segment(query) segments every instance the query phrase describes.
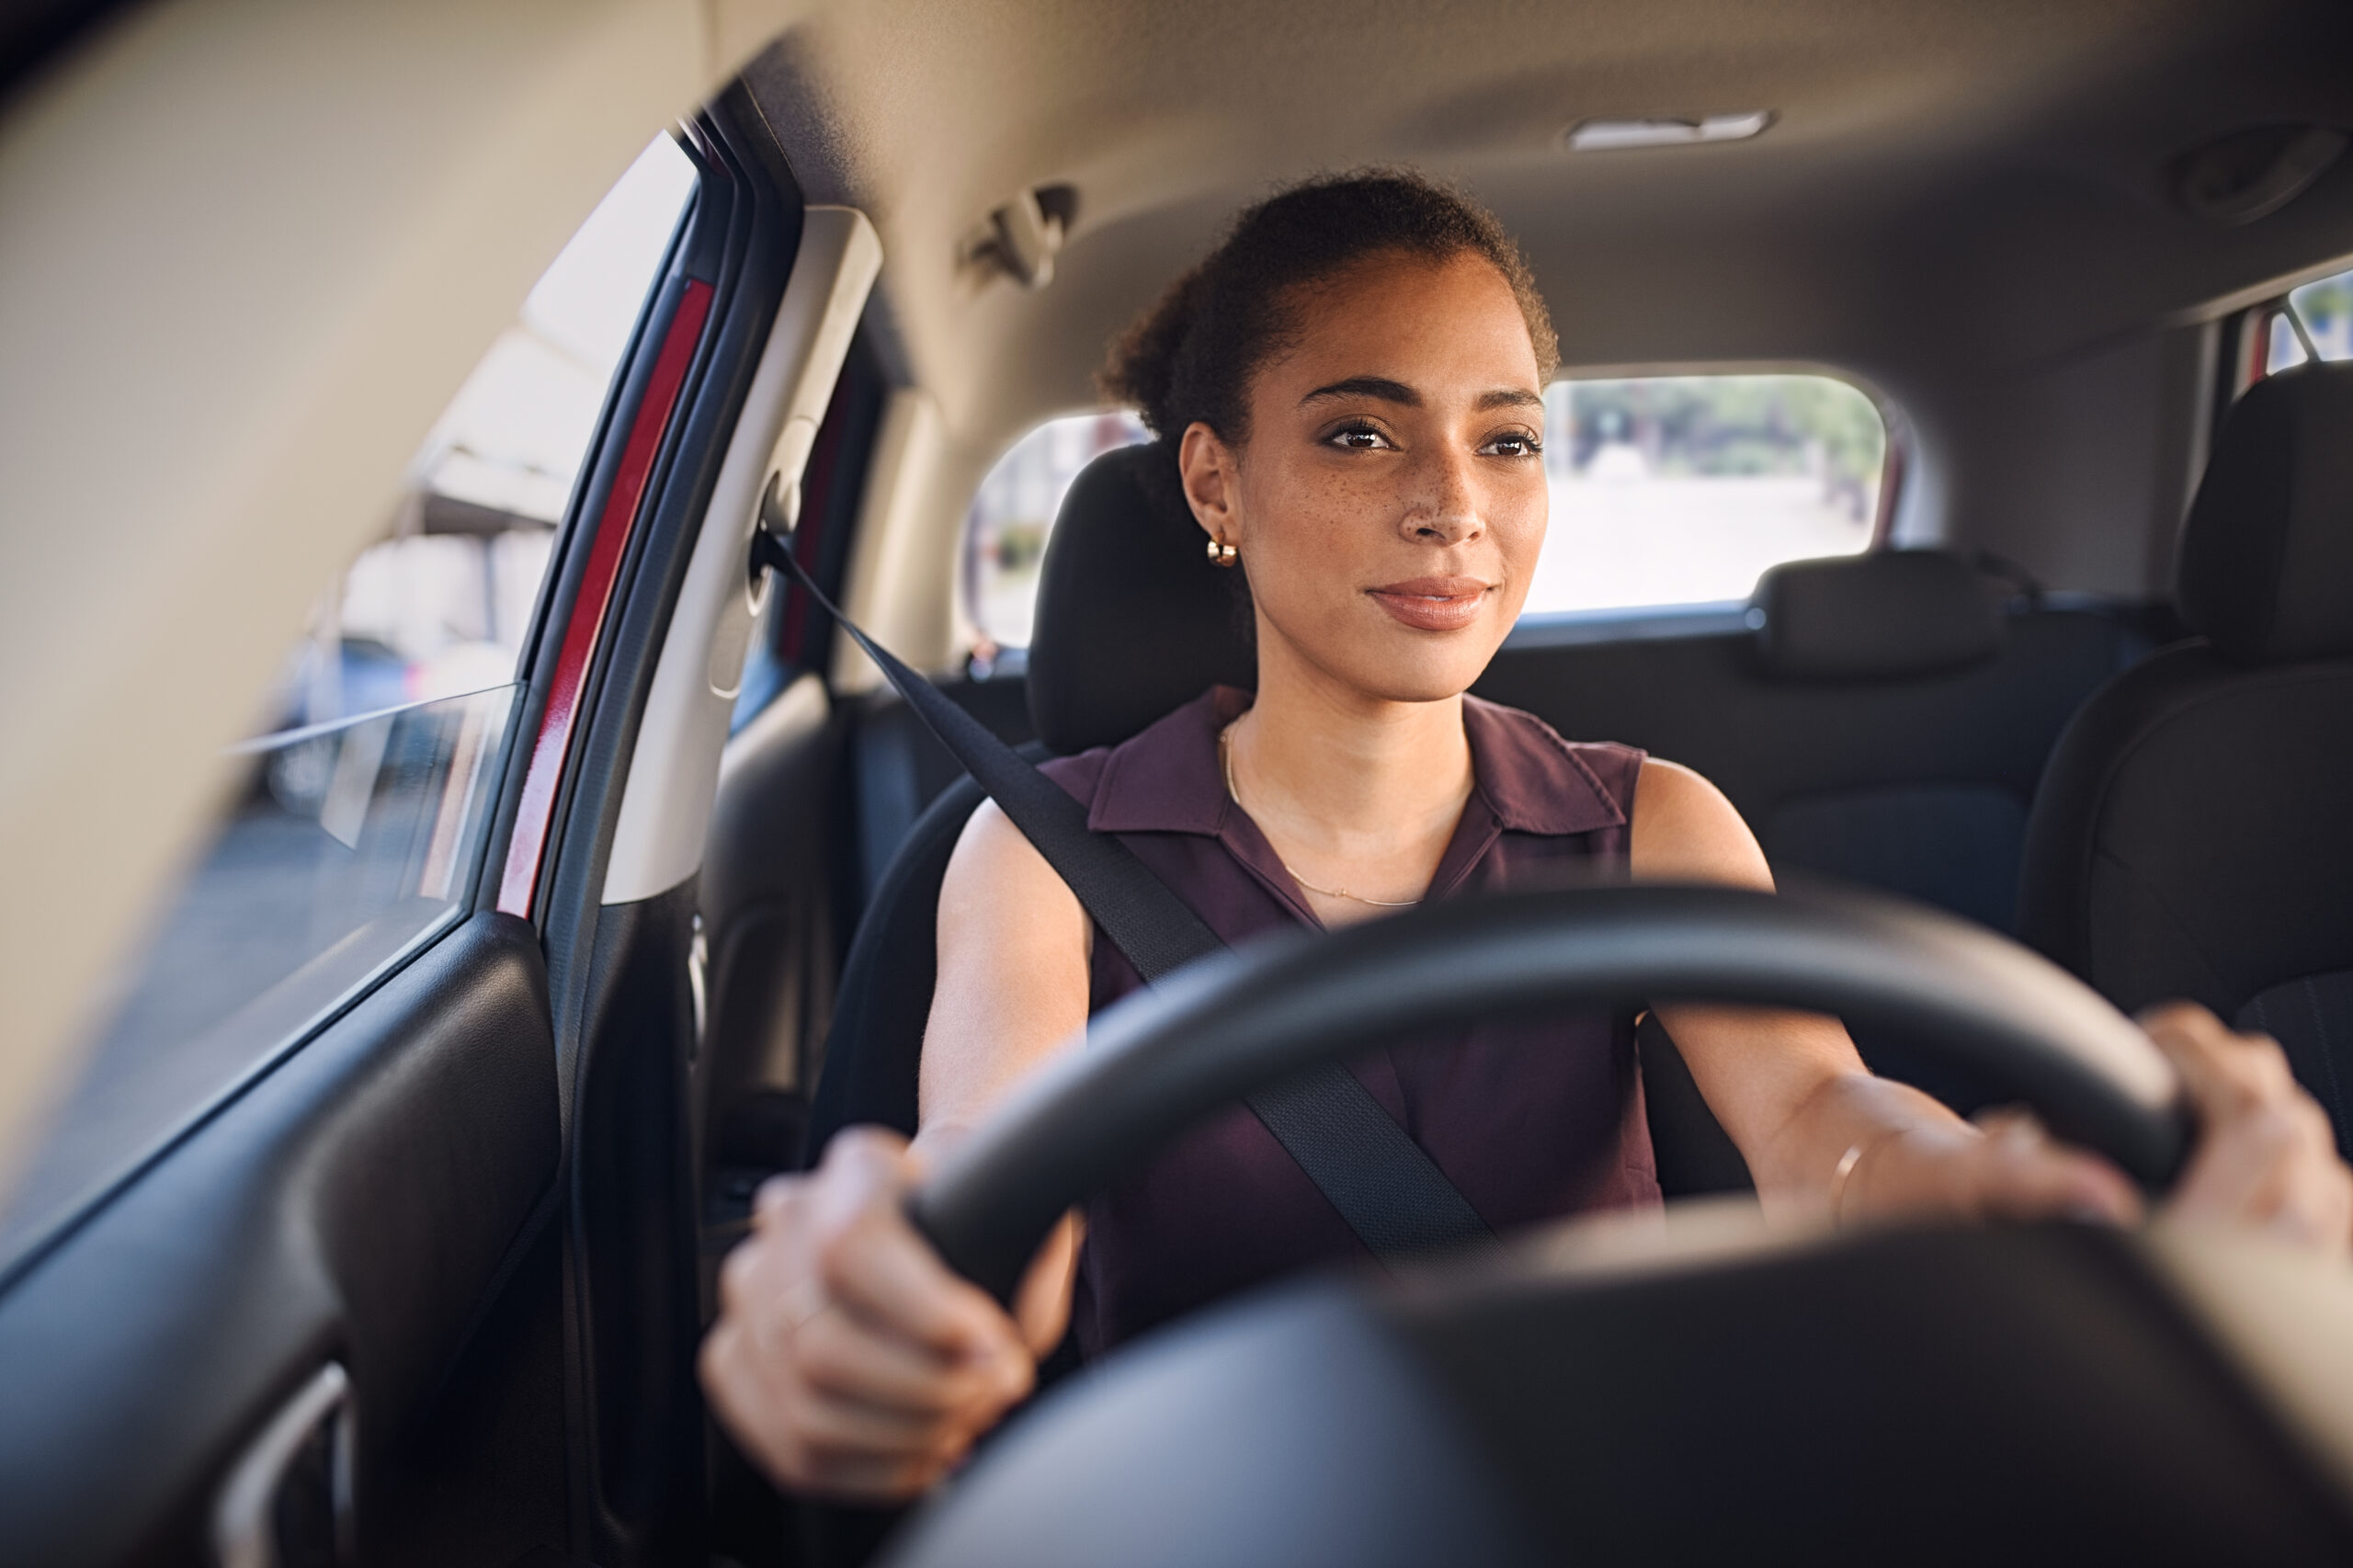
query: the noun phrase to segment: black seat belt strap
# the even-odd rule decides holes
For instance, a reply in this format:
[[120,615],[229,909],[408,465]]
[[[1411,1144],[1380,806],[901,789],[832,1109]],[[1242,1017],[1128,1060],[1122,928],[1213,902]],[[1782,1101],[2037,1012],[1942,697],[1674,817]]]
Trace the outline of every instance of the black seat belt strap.
[[[754,540],[754,565],[776,569],[797,584],[857,642],[902,697],[1066,883],[1103,932],[1150,983],[1225,946],[1192,909],[1117,838],[1091,830],[1080,803],[846,617],[815,585],[781,536],[790,532],[772,479]],[[1501,1253],[1501,1244],[1472,1206],[1352,1074],[1336,1063],[1250,1096],[1247,1104],[1377,1258],[1392,1268],[1419,1254],[1466,1247]]]

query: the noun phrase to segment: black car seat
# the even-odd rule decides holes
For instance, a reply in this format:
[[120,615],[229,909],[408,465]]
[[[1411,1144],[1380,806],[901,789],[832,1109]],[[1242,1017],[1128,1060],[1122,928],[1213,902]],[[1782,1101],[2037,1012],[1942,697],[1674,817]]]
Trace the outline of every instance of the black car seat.
[[2340,1148],[2353,1152],[2353,364],[2294,369],[2252,388],[2227,417],[2183,533],[2177,588],[2180,615],[2200,636],[2155,655],[2100,690],[2063,734],[2032,811],[2021,893],[2021,935],[2126,1009],[2182,996],[2281,1040],[2301,1079],[2332,1115]]
[[[1255,685],[1255,661],[1233,576],[1210,565],[1164,449],[1155,445],[1115,449],[1087,465],[1066,494],[1042,564],[1028,669],[1028,699],[1034,730],[1044,750],[1061,755],[1119,743],[1215,683]],[[971,778],[959,778],[916,820],[870,896],[847,957],[812,1104],[806,1153],[813,1162],[833,1132],[850,1123],[871,1122],[914,1132],[921,1042],[936,979],[936,911],[939,886],[963,824],[984,797]]]

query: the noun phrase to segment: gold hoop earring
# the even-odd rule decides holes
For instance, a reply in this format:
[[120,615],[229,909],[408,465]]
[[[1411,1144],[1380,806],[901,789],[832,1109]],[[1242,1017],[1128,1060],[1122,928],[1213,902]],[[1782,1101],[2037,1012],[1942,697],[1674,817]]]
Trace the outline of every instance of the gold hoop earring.
[[1207,558],[1212,565],[1222,568],[1230,568],[1235,565],[1238,560],[1238,548],[1233,545],[1212,538],[1207,541]]

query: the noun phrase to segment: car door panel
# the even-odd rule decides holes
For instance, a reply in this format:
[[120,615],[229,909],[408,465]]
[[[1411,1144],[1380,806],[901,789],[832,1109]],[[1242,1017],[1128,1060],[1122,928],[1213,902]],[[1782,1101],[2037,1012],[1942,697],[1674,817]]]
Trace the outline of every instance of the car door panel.
[[529,926],[511,917],[483,914],[456,928],[303,1050],[292,1053],[169,1153],[165,1166],[127,1188],[61,1241],[0,1302],[0,1462],[12,1517],[0,1525],[12,1559],[47,1564],[195,1560],[219,1480],[278,1405],[332,1359],[348,1369],[358,1426],[356,1512],[364,1528],[378,1496],[398,1495],[403,1458],[429,1425],[449,1369],[494,1302],[489,1286],[529,1279],[522,1263],[551,1208],[560,1166],[554,1057],[540,948]]

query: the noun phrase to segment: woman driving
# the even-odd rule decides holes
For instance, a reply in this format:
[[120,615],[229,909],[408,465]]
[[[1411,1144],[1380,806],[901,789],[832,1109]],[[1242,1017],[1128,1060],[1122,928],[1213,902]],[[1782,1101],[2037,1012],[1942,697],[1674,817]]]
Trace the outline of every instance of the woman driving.
[[[1704,778],[1619,744],[1568,743],[1534,717],[1466,696],[1518,617],[1547,529],[1542,395],[1559,358],[1552,324],[1515,245],[1484,210],[1415,176],[1383,172],[1309,182],[1262,201],[1115,347],[1103,386],[1142,412],[1211,560],[1245,582],[1258,665],[1256,694],[1215,688],[1124,743],[1046,767],[1230,944],[1290,925],[1336,926],[1417,903],[1594,874],[1772,887],[1765,858],[1739,814]],[[904,1217],[907,1189],[1019,1079],[1082,1040],[1087,1018],[1141,983],[1046,862],[992,804],[964,828],[939,897],[938,975],[922,1055],[918,1136],[846,1131],[812,1175],[771,1181],[759,1197],[753,1236],[729,1258],[701,1374],[717,1413],[750,1454],[786,1485],[840,1498],[902,1499],[926,1489],[1031,1389],[1037,1361],[1073,1326],[1090,1355],[1193,1307],[1304,1265],[1362,1255],[1362,1245],[1266,1128],[1240,1107],[1193,1131],[1046,1242],[1010,1313],[946,1268]],[[1752,1008],[1664,1005],[1658,1009],[1712,1111],[1745,1155],[1768,1216],[1818,1224],[1907,1215],[2135,1221],[2142,1199],[2121,1173],[2013,1115],[1966,1122],[1922,1092],[1871,1075],[1835,1020]],[[1359,1062],[1355,1073],[1495,1228],[1659,1200],[1629,1026],[1602,1014],[1545,1024],[1540,1050],[1514,1040],[1540,1026],[1483,1026]],[[2177,1005],[2142,1020],[2185,1080],[2201,1135],[2170,1205],[2341,1252],[2353,1230],[2353,1186],[2325,1119],[2268,1040],[2231,1034],[2203,1009]]]

